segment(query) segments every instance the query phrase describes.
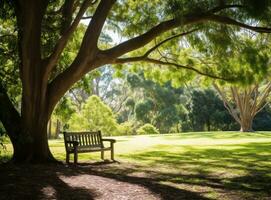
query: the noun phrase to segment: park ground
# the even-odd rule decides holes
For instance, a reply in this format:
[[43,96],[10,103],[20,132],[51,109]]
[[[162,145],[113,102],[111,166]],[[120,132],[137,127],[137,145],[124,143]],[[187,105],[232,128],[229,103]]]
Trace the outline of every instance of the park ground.
[[[271,132],[242,133],[238,132],[199,132],[197,133],[187,133],[160,135],[125,136],[113,137],[117,140],[115,157],[118,162],[101,162],[98,153],[79,154],[79,165],[24,165],[0,164],[0,199],[117,199],[138,199],[142,200],[157,199],[221,199],[225,200],[246,199],[256,199],[267,200],[271,199]],[[64,162],[65,152],[62,139],[50,140],[50,147],[56,158]],[[7,144],[7,151],[1,154],[2,159],[11,155],[11,146]]]

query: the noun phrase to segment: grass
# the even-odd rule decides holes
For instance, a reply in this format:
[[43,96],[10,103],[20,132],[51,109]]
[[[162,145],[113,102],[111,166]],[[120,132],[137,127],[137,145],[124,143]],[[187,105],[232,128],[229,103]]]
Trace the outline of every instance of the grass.
[[[195,133],[186,133],[162,135],[122,136],[118,137],[114,137],[117,141],[115,148],[116,149],[115,156],[120,163],[111,165],[103,169],[105,173],[116,174],[132,177],[144,177],[159,184],[166,185],[179,189],[196,193],[203,197],[210,199],[271,199],[271,133],[267,132],[244,133],[234,132],[197,132]],[[55,157],[63,161],[65,157],[65,152],[62,140],[49,140],[50,147]],[[79,154],[79,162],[99,161],[99,153],[92,153],[90,154]],[[10,146],[6,145],[8,150],[4,156],[10,155]]]

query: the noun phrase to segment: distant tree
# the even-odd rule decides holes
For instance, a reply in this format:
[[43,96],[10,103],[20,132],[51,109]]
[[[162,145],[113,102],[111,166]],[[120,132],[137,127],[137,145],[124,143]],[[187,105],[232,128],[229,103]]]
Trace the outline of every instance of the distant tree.
[[160,84],[151,80],[146,79],[143,73],[139,72],[138,74],[133,73],[127,74],[127,81],[132,90],[138,94],[141,90],[140,95],[134,96],[134,102],[136,102],[134,106],[134,112],[136,119],[144,123],[150,123],[157,127],[161,133],[167,133],[171,130],[172,126],[176,125],[179,121],[179,115],[177,107],[179,103],[179,96],[181,91],[177,89],[172,87],[170,81],[164,84]]
[[223,103],[215,92],[214,90],[208,89],[192,89],[191,94],[191,98],[188,104],[187,103],[188,117],[186,120],[189,120],[191,124],[191,130],[196,131],[201,131],[205,130],[209,131],[214,130],[227,130],[231,129],[234,122],[223,106]]
[[244,87],[232,86],[226,87],[225,85],[223,88],[214,83],[214,86],[219,93],[223,101],[225,106],[229,112],[236,121],[240,126],[240,131],[245,132],[249,132],[253,131],[253,121],[257,113],[259,113],[268,103],[267,99],[271,91],[271,81],[261,86],[257,84],[249,86]]
[[84,130],[93,131],[101,130],[104,135],[117,135],[118,133],[118,124],[114,115],[112,111],[109,106],[105,105],[98,96],[92,95],[94,96],[89,97],[86,102],[83,106],[81,112],[75,113],[72,115],[70,120],[69,121],[69,130],[76,131],[80,131]]

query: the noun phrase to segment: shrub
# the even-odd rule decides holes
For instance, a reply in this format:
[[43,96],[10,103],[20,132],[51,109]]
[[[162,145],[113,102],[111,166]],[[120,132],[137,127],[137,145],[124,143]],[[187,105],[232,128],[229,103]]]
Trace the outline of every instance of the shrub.
[[158,129],[151,124],[148,123],[142,126],[137,130],[137,134],[159,134],[159,133]]
[[132,123],[127,121],[128,122],[121,123],[118,127],[119,136],[120,135],[132,135],[134,131],[133,130],[133,125]]

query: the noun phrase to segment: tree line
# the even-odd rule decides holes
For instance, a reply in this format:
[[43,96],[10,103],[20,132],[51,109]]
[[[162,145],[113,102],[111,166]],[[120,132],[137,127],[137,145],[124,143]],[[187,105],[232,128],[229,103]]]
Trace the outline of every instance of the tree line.
[[[173,87],[170,81],[162,83],[146,78],[147,74],[142,71],[124,71],[120,74],[109,66],[99,69],[92,74],[90,74],[78,83],[80,85],[85,84],[85,87],[75,87],[69,91],[57,106],[53,115],[54,119],[61,122],[61,129],[73,131],[88,130],[102,130],[103,134],[108,135],[121,135],[163,133],[173,133],[189,131],[237,131],[241,129],[245,131],[259,130],[271,130],[271,111],[268,103],[268,99],[264,99],[265,95],[256,95],[261,98],[259,104],[259,113],[252,113],[247,110],[245,111],[252,115],[250,119],[251,123],[249,129],[245,130],[243,126],[232,114],[237,114],[238,105],[234,102],[235,98],[230,98],[231,93],[223,92],[212,85],[208,87],[202,87],[195,81],[187,85],[177,87]],[[256,92],[255,87],[249,86],[250,90],[254,90],[249,93],[245,91],[246,97],[242,93],[243,88],[235,86],[235,90],[240,90],[238,95],[247,98],[248,102],[243,102],[248,104],[252,99],[247,97],[253,93],[251,92]],[[149,132],[137,131],[145,126],[151,127]],[[264,92],[268,92],[269,88],[263,87]],[[228,110],[226,106],[230,106],[232,110]],[[227,95],[228,101],[224,99]],[[266,87],[270,87],[268,83]]]

